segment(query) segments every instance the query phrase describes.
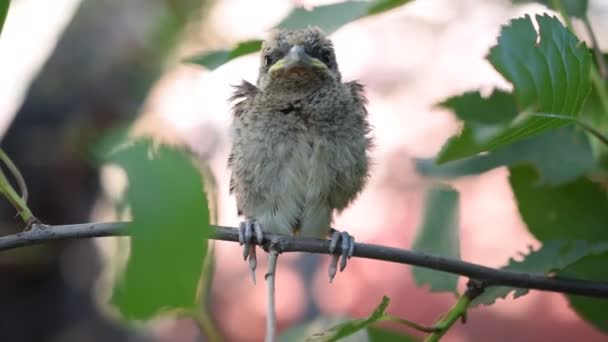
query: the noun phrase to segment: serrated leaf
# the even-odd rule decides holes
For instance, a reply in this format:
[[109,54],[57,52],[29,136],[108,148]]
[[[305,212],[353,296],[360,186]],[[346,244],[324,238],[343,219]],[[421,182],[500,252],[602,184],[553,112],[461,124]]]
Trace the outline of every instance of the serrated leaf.
[[[510,168],[510,180],[520,213],[531,233],[535,235],[539,240],[556,239],[584,240],[601,245],[608,243],[608,200],[606,192],[602,185],[585,178],[580,178],[572,182],[555,187],[537,184],[537,174],[529,167]],[[605,266],[608,261],[606,250],[597,249],[590,254],[599,256],[586,256],[567,266],[565,270],[556,272],[558,276],[574,276],[584,279],[608,281],[608,272]],[[607,324],[605,318],[606,301],[597,299],[588,300],[578,296],[568,296],[574,309],[583,317],[600,329],[606,330]]]
[[531,164],[535,166],[541,177],[539,181],[551,185],[558,185],[575,179],[591,170],[597,166],[588,137],[582,132],[574,127],[563,127],[504,146],[485,154],[475,156],[438,165],[434,159],[419,159],[415,160],[417,171],[425,176],[445,178],[450,179],[458,177],[480,174],[501,166],[512,166],[524,164]]
[[[591,88],[589,77],[591,55],[584,42],[579,41],[572,33],[565,28],[557,18],[544,14],[535,16],[539,26],[539,35],[534,29],[531,19],[528,15],[523,18],[513,20],[510,26],[502,29],[498,45],[491,49],[488,58],[494,67],[508,80],[514,85],[514,93],[520,109],[532,107],[541,112],[571,115],[578,114]],[[540,36],[540,41],[537,46],[536,41]]]
[[[375,0],[371,1],[347,1],[334,4],[317,6],[311,11],[301,8],[296,8],[276,27],[286,29],[297,29],[309,26],[318,26],[328,34],[333,32],[342,26],[350,22],[364,17],[382,13],[410,2],[412,0]],[[241,56],[259,51],[261,47],[262,41],[258,40],[253,40],[240,43],[234,48],[229,50],[217,50],[208,52],[200,56],[189,58],[186,62],[202,65],[211,70],[215,69],[225,63],[233,59]]]
[[[583,279],[608,282],[608,268],[605,266],[608,265],[608,253],[604,253],[599,255],[591,255],[586,257],[571,265],[562,271],[558,272],[558,276],[569,277],[573,277]],[[604,299],[586,297],[582,296],[568,295],[568,299],[572,308],[583,318],[605,333],[608,333],[608,317],[606,314],[606,309],[608,306],[608,300]]]
[[295,8],[277,27],[287,29],[297,29],[304,28],[308,26],[317,26],[324,30],[328,34],[333,32],[345,24],[369,15],[379,14],[383,12],[405,4],[411,0],[376,0],[374,1],[347,1],[339,3],[319,6],[310,11],[303,8]]
[[[460,159],[516,142],[549,130],[573,123],[568,117],[575,117],[579,115],[583,104],[591,89],[589,74],[591,63],[591,55],[585,44],[581,42],[561,24],[557,18],[546,15],[536,17],[539,27],[539,35],[535,31],[530,16],[511,21],[509,26],[503,27],[497,45],[491,49],[488,58],[492,64],[514,87],[513,97],[520,114],[513,118],[512,112],[501,109],[501,102],[492,97],[485,99],[468,97],[468,108],[455,108],[462,113],[456,115],[465,118],[465,124],[460,134],[450,139],[439,154],[437,159],[439,163]],[[497,123],[497,118],[487,113],[479,113],[476,107],[481,107],[498,112],[506,119]],[[533,115],[537,113],[549,113],[558,115]],[[491,125],[487,125],[488,118],[492,118]],[[504,102],[504,95],[498,98]]]
[[149,140],[141,140],[111,155],[111,162],[118,164],[127,172],[128,184],[126,195],[132,214],[132,222],[129,227],[131,247],[129,260],[124,275],[115,283],[112,301],[126,319],[144,320],[166,311],[178,309],[192,309],[196,307],[196,293],[207,248],[207,239],[210,233],[209,226],[209,214],[200,175],[190,159],[180,151],[164,146],[154,148]]
[[564,10],[567,15],[582,18],[586,16],[588,5],[588,0],[561,0],[557,2],[549,0],[513,0],[513,3],[524,3],[535,2],[543,4],[556,11],[560,11],[560,9],[555,7],[554,4],[558,3],[562,5]]
[[325,342],[336,341],[342,338],[346,337],[363,330],[369,326],[381,320],[385,316],[385,312],[391,300],[388,297],[384,296],[381,302],[378,306],[368,318],[352,320],[342,323],[320,333],[316,333],[306,340],[310,342]]
[[203,66],[210,70],[213,70],[233,59],[248,54],[257,52],[261,49],[262,41],[260,40],[249,40],[238,44],[237,46],[230,50],[214,50],[199,56],[193,57],[186,60],[185,62],[196,64]]
[[[523,259],[521,262],[510,258],[508,265],[501,269],[540,274],[547,274],[551,272],[557,272],[565,269],[584,259],[590,255],[596,255],[604,253],[608,251],[608,241],[598,242],[590,242],[578,240],[566,241],[568,240],[552,240],[544,242],[542,247],[535,251],[530,251],[527,255],[523,255]],[[525,289],[501,286],[493,286],[486,289],[483,294],[478,297],[473,301],[473,305],[483,304],[488,305],[492,304],[499,298],[505,298],[510,293],[514,291],[514,299],[527,294],[528,290]]]
[[[460,259],[458,218],[459,208],[459,197],[458,192],[449,188],[431,188],[427,193],[423,221],[417,232],[416,238],[412,248],[415,250],[457,259]],[[457,287],[458,276],[445,272],[440,272],[420,267],[412,267],[412,272],[417,285],[430,284],[430,291],[447,291],[456,293]]]

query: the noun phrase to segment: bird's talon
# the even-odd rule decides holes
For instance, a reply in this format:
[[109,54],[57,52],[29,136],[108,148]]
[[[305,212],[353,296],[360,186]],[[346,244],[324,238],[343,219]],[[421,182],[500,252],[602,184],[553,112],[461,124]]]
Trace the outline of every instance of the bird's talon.
[[253,227],[255,234],[257,243],[260,245],[263,243],[263,232],[260,225],[256,222],[254,222]]
[[[342,232],[332,229],[329,250],[332,254],[332,260],[330,264],[329,274],[331,283],[337,271],[337,267],[338,259],[340,259],[340,264],[339,269],[341,273],[346,268],[348,259],[353,255],[354,251],[354,239],[351,235],[346,232]],[[340,246],[340,254],[336,254],[336,249],[339,242]]]
[[245,222],[241,222],[239,225],[238,232],[239,240],[239,244],[242,245],[245,243],[245,234],[246,226]]
[[353,256],[354,252],[355,243],[355,239],[351,234],[350,236],[351,242],[349,246],[348,251],[347,257],[350,259]]
[[[250,254],[251,244],[249,243],[245,243],[243,249],[243,254],[244,260],[248,260],[247,259]],[[255,248],[255,247],[256,246],[252,247]]]
[[331,284],[337,272],[337,262],[338,264],[339,255],[333,254],[331,259],[328,272],[329,277],[329,281]]
[[[243,247],[243,254],[244,260],[249,259],[249,265],[250,271],[254,284],[256,283],[255,271],[257,267],[256,246],[256,241],[259,245],[263,240],[263,232],[260,225],[256,221],[252,219],[247,219],[239,224],[238,235],[239,233],[239,242]],[[255,235],[255,241],[253,240]]]

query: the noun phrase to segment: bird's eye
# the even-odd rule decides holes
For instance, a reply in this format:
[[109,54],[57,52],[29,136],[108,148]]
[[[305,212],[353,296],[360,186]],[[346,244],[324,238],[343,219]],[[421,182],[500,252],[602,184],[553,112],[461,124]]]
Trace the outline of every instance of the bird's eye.
[[269,67],[272,63],[272,57],[269,55],[265,55],[264,58],[264,63],[265,67]]
[[324,50],[320,52],[319,56],[322,62],[328,65],[331,61],[332,57],[331,51],[327,50]]

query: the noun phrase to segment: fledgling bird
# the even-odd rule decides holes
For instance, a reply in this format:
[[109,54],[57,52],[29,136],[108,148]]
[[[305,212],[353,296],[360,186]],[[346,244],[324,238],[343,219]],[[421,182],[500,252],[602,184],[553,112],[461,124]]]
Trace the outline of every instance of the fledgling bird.
[[[355,239],[347,233],[330,229],[333,212],[345,209],[362,190],[368,178],[369,152],[372,143],[362,85],[357,82],[342,82],[332,43],[319,28],[310,27],[302,30],[280,30],[262,44],[260,68],[256,86],[246,81],[237,87],[231,100],[238,100],[233,109],[233,144],[227,165],[231,170],[230,191],[236,195],[239,215],[244,215],[245,219],[239,227],[240,242],[244,245],[244,258],[248,257],[255,282],[255,247],[252,243],[253,235],[261,243],[264,232],[269,232],[321,238],[329,235],[331,239],[330,252],[335,253],[337,245],[341,244],[342,256],[340,267],[341,272],[353,251]],[[329,271],[330,281],[335,277],[339,255],[334,254]]]

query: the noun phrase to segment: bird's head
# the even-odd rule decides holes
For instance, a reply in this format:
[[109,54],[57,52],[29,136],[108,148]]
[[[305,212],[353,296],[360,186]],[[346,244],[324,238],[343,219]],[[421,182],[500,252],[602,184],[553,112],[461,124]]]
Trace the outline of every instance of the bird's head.
[[306,93],[314,90],[325,84],[340,82],[340,76],[332,43],[319,28],[310,27],[302,30],[281,30],[277,32],[269,39],[263,43],[261,53],[261,63],[257,86],[263,90],[270,90],[283,93]]

